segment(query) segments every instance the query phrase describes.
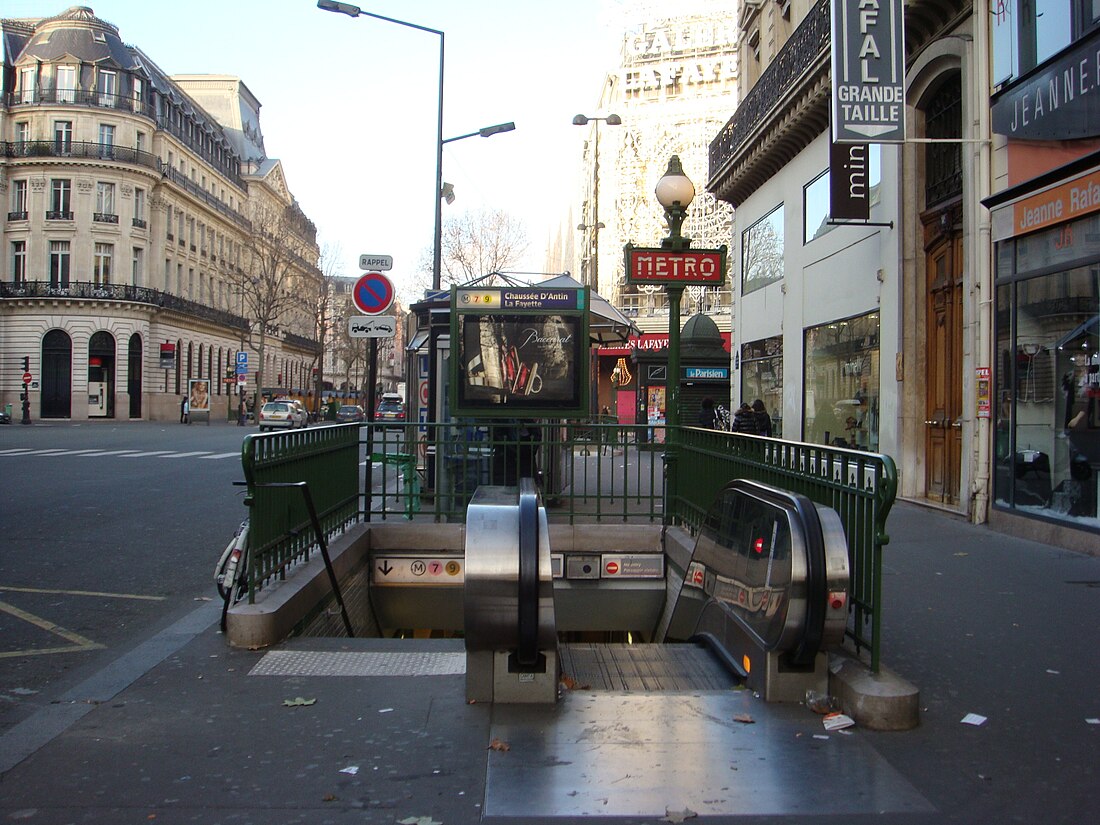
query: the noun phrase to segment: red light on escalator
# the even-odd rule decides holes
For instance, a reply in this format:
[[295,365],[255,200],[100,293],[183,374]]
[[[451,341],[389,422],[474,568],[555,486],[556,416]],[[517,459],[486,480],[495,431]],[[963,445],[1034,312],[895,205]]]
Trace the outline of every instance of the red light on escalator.
[[763,553],[764,549],[764,540],[761,536],[760,538],[756,538],[753,542],[753,549],[755,553],[759,554]]

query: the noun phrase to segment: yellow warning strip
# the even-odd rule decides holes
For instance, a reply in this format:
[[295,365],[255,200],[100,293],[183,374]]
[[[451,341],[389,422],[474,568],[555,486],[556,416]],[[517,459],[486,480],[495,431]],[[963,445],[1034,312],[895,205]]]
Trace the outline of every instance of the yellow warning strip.
[[4,602],[0,601],[0,610],[73,643],[71,646],[53,648],[33,649],[18,651],[0,652],[0,658],[10,658],[19,656],[74,652],[105,648],[102,644],[96,643],[80,635]]
[[0,585],[0,592],[14,592],[48,594],[55,594],[96,597],[115,598],[136,600],[163,601],[166,597],[145,595],[91,591],[37,588],[19,587],[12,587]]

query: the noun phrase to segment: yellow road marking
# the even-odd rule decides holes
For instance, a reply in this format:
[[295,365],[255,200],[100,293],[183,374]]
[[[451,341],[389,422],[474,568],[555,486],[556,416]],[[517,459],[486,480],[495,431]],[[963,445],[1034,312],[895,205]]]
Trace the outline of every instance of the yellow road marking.
[[73,643],[73,646],[16,651],[0,652],[0,658],[8,658],[27,655],[38,655],[50,653],[76,652],[86,650],[101,649],[105,646],[59,626],[54,623],[36,616],[4,602],[0,601],[0,610],[37,627]]
[[132,594],[74,590],[15,587],[0,585],[0,592],[16,592],[46,594],[56,594],[126,599],[138,600],[163,601],[166,597]]

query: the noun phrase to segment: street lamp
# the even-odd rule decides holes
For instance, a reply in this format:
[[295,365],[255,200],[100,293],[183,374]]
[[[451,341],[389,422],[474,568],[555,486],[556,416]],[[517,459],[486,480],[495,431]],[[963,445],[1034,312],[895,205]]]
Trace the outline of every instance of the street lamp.
[[[670,235],[661,241],[662,248],[674,251],[684,251],[690,246],[691,240],[680,233],[688,208],[695,195],[694,185],[684,173],[678,155],[672,155],[666,171],[655,187],[655,195],[664,209]],[[680,421],[679,401],[680,379],[680,305],[684,286],[680,284],[667,284],[666,289],[669,301],[669,349],[666,392],[666,420],[670,433],[675,433]]]
[[593,235],[592,252],[591,278],[586,282],[595,289],[599,290],[598,269],[599,230],[605,226],[599,221],[598,212],[599,186],[599,151],[598,128],[601,121],[610,126],[618,126],[622,124],[621,117],[616,114],[611,114],[604,117],[591,117],[578,113],[572,120],[573,125],[584,126],[591,122],[594,130],[594,143],[593,152],[594,160],[593,211],[591,224],[586,226],[582,222],[581,226],[592,230]]
[[443,31],[364,11],[358,6],[333,0],[318,0],[318,9],[344,14],[353,17],[365,16],[433,34],[439,36],[438,114],[437,121],[436,156],[436,174],[433,190],[434,212],[433,267],[432,282],[432,289],[438,291],[440,287],[441,261],[442,181],[443,127],[443,106],[445,37]]

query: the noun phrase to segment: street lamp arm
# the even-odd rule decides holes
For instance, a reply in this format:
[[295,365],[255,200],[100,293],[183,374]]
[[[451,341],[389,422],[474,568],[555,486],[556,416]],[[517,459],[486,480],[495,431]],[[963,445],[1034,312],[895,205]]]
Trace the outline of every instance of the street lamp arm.
[[443,36],[443,32],[432,28],[365,11],[357,6],[332,0],[318,0],[317,7],[322,10],[345,14],[353,18],[363,16],[385,21],[411,28]]
[[514,122],[509,122],[491,126],[483,127],[477,131],[445,139],[441,142],[444,144],[476,136],[480,136],[486,138],[497,134],[514,131],[516,127]]

